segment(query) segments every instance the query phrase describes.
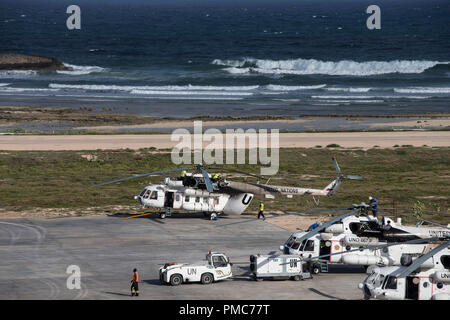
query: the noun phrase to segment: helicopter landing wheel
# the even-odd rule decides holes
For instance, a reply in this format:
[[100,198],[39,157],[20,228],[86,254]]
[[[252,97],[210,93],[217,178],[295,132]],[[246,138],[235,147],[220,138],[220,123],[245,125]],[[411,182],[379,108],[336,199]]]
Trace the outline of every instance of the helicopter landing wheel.
[[311,272],[313,274],[319,274],[320,272],[320,267],[317,265],[313,265]]
[[166,217],[166,213],[160,213],[159,216],[161,219],[165,219]]
[[217,216],[217,214],[215,213],[211,213],[210,218],[210,220],[214,220]]

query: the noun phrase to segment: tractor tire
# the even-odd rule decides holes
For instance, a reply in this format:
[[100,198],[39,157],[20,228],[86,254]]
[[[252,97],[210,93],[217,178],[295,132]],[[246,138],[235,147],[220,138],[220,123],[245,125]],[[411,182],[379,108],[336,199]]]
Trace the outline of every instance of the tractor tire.
[[172,286],[176,286],[180,285],[183,281],[182,276],[179,274],[176,274],[172,275],[170,279],[170,283]]
[[297,281],[301,280],[301,279],[300,275],[296,275],[291,278],[291,279],[295,281]]
[[203,275],[202,273],[201,279],[201,283],[204,284],[211,284],[214,280],[214,278],[212,274],[210,273],[204,273]]

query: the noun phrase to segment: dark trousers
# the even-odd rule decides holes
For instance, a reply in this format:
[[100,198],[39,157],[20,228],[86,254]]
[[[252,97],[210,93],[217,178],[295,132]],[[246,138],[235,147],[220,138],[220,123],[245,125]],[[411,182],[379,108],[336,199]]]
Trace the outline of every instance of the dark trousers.
[[131,291],[132,295],[137,294],[135,295],[139,295],[139,293],[138,282],[132,282],[131,289]]
[[260,216],[264,217],[262,218],[265,219],[264,212],[263,210],[260,210],[258,214],[258,218],[259,220]]

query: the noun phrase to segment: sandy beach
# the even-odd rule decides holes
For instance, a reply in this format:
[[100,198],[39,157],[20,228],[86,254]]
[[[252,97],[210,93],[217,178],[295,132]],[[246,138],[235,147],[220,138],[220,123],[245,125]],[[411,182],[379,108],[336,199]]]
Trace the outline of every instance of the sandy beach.
[[[319,146],[324,147],[331,144],[336,144],[344,148],[361,148],[366,149],[375,147],[386,148],[391,148],[395,146],[409,145],[419,147],[425,145],[431,147],[445,147],[450,146],[450,131],[396,131],[392,132],[345,132],[323,133],[279,133],[279,148],[297,148],[301,147],[308,148]],[[86,150],[109,149],[137,149],[146,148],[167,149],[173,148],[178,142],[171,141],[171,135],[167,134],[140,135],[124,134],[122,135],[6,135],[0,136],[0,150]],[[244,147],[237,144],[238,149]],[[211,142],[206,142],[205,147]]]

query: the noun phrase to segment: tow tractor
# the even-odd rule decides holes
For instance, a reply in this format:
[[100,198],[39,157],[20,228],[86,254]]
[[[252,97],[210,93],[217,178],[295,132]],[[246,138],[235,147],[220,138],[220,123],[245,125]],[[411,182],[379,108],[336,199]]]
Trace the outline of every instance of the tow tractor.
[[177,263],[175,262],[167,263],[159,269],[159,275],[161,283],[170,283],[173,287],[183,283],[192,282],[199,282],[203,284],[210,284],[215,281],[227,279],[232,277],[232,273],[231,268],[232,264],[229,259],[225,254],[216,252],[209,252],[206,256],[206,261],[202,261],[190,264],[188,263]]
[[265,278],[278,279],[291,279],[297,281],[312,278],[310,272],[306,272],[305,269],[306,263],[299,261],[298,255],[264,255],[258,254],[250,256],[250,269],[253,274],[253,278],[257,281]]

